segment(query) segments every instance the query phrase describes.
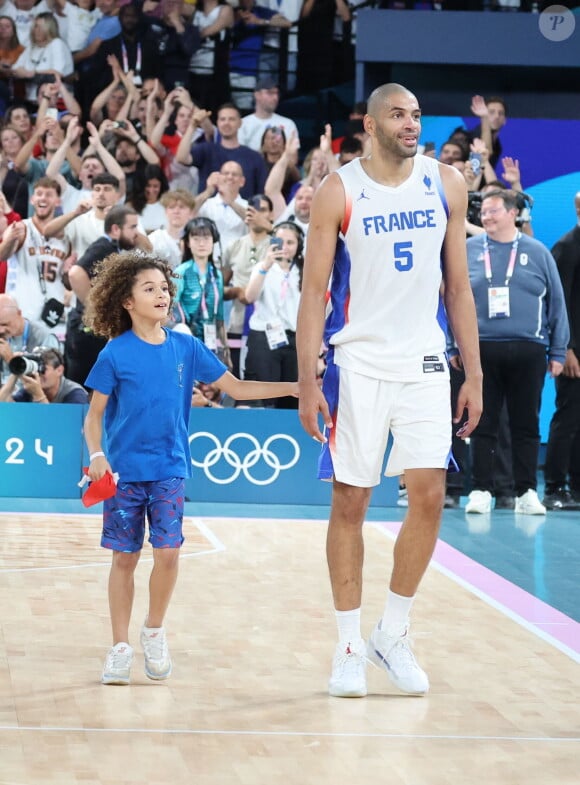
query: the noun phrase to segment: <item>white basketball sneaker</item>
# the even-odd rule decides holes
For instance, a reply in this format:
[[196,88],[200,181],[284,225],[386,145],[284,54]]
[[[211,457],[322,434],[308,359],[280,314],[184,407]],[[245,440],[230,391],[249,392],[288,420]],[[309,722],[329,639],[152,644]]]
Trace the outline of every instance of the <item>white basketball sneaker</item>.
[[148,678],[155,680],[163,680],[169,677],[172,671],[172,663],[168,649],[165,631],[163,627],[157,628],[149,628],[144,625],[141,630],[140,641],[144,653],[145,665],[145,672]]
[[491,512],[492,495],[489,491],[473,490],[469,495],[467,503],[465,507],[465,512],[468,513],[485,514]]
[[337,645],[333,659],[331,677],[329,681],[329,694],[335,697],[354,698],[367,696],[366,669],[367,663],[365,642],[361,639],[345,646],[340,644]]
[[120,642],[111,648],[108,653],[105,662],[102,674],[101,683],[107,685],[128,685],[130,682],[130,670],[133,658],[133,649],[128,643]]
[[531,515],[546,515],[546,508],[540,501],[536,491],[532,489],[528,489],[523,495],[516,497],[515,506],[515,512],[517,513]]
[[367,647],[369,661],[386,671],[392,683],[403,692],[414,695],[423,695],[429,691],[429,681],[426,674],[417,663],[411,648],[408,626],[393,626],[382,630],[382,619],[376,626],[369,640]]

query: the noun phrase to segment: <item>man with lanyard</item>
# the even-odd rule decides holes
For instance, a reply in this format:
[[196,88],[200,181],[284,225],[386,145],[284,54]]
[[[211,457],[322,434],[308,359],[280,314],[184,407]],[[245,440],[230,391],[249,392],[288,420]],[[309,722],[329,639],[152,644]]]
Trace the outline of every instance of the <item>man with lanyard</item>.
[[116,57],[123,73],[127,74],[132,71],[134,85],[140,89],[145,78],[157,76],[162,67],[162,57],[159,51],[158,43],[148,32],[147,21],[136,5],[130,3],[121,7],[119,14],[119,21],[121,28],[121,33],[102,44],[99,51],[99,57],[102,68],[101,76],[106,84],[110,79],[108,64],[108,56],[112,55]]
[[69,241],[56,236],[46,237],[45,227],[54,217],[55,209],[60,203],[60,183],[44,176],[35,184],[31,202],[35,212],[32,217],[10,225],[4,233],[0,247],[0,258],[8,260],[6,292],[17,300],[25,317],[32,320],[41,319],[56,336],[64,336],[65,328],[63,317],[65,308],[64,261],[70,254]]
[[[562,287],[555,262],[548,249],[535,239],[520,233],[515,224],[518,211],[515,193],[504,190],[489,191],[483,198],[481,216],[484,234],[469,238],[467,245],[469,273],[477,311],[483,379],[483,415],[471,438],[473,488],[466,506],[467,513],[486,513],[491,511],[494,455],[503,400],[507,404],[513,456],[513,471],[516,497],[515,513],[541,515],[546,512],[536,493],[539,443],[539,411],[546,368],[554,378],[561,373],[566,355],[569,331]],[[458,357],[451,357],[453,367],[459,367]]]

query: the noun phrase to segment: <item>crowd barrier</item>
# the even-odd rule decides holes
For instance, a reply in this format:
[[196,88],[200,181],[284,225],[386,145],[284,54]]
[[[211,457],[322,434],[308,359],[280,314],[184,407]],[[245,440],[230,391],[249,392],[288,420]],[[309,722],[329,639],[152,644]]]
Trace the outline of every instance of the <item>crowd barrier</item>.
[[[192,409],[190,421],[190,441],[192,461],[192,477],[186,484],[187,501],[200,502],[259,504],[325,505],[330,502],[331,484],[315,479],[320,446],[303,432],[296,411],[239,409],[202,409]],[[79,499],[81,493],[77,485],[88,459],[82,436],[82,424],[87,407],[79,405],[49,405],[0,404],[0,497]],[[394,506],[397,496],[397,481],[385,478],[373,495],[373,505]]]
[[[192,477],[186,484],[187,501],[199,502],[255,504],[327,505],[330,501],[331,484],[315,479],[320,446],[303,432],[296,411],[243,409],[192,409],[189,428],[192,463]],[[0,403],[0,497],[78,499],[81,493],[77,484],[88,457],[82,434],[82,426],[87,407],[79,405],[41,405]],[[396,504],[398,483],[394,478],[383,478],[381,485],[374,490],[371,505],[376,506],[392,506]],[[554,382],[547,377],[543,398],[541,416],[541,438],[546,441],[554,404]]]

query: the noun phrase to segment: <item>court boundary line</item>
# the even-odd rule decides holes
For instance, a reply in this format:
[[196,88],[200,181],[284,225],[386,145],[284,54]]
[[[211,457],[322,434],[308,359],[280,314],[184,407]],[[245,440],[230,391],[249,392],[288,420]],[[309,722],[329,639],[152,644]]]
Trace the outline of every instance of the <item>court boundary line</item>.
[[[202,557],[226,551],[226,547],[203,520],[195,516],[184,516],[184,520],[193,523],[201,533],[211,544],[212,548],[192,553],[181,553],[178,559],[183,560]],[[43,567],[24,567],[6,568],[0,567],[0,575],[19,573],[36,573],[63,570],[72,570],[94,568],[110,568],[110,560],[100,562],[91,562],[63,565],[55,565]],[[36,517],[53,518],[72,517],[77,518],[84,513],[67,513],[62,515],[37,513],[18,513],[18,515],[30,515]],[[153,563],[153,556],[145,556],[140,558],[139,563]],[[85,516],[99,518],[99,514],[86,513]],[[0,513],[0,523],[5,515],[9,517],[10,513]],[[101,549],[104,551],[109,549]]]
[[[435,551],[429,565],[493,608],[499,611],[527,631],[554,647],[577,663],[580,663],[580,653],[528,620],[508,606],[451,569],[439,562]],[[392,541],[396,539],[397,533],[388,528],[388,524],[402,526],[402,522],[365,522]],[[535,597],[492,570],[484,568],[529,596],[534,601],[541,602],[552,610],[557,612],[571,623],[577,626],[577,622],[551,606]],[[465,554],[439,538],[437,544],[441,543],[448,549],[456,554],[466,562],[470,562],[479,567],[484,567],[480,563]],[[567,622],[563,621],[560,626],[567,626]]]
[[494,742],[556,743],[575,744],[580,743],[580,737],[540,736],[517,736],[441,734],[380,733],[317,731],[285,731],[230,729],[206,729],[182,728],[174,729],[152,728],[110,728],[63,726],[16,726],[6,725],[0,727],[0,733],[18,731],[58,733],[106,733],[167,735],[200,736],[257,736],[291,738],[343,738],[360,739],[425,740],[437,741]]

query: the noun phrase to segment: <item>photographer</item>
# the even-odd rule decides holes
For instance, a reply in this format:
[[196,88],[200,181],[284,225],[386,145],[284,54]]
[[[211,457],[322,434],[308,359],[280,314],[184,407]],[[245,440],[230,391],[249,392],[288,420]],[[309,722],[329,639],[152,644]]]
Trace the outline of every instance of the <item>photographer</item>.
[[[64,361],[60,352],[55,349],[41,347],[33,352],[14,356],[9,363],[11,374],[6,382],[0,389],[0,402],[70,403],[88,404],[88,396],[83,387],[64,377]],[[14,392],[18,381],[22,382],[22,389]]]
[[9,375],[8,365],[16,352],[30,352],[35,347],[42,345],[49,345],[51,341],[57,342],[56,338],[50,334],[48,327],[41,321],[31,321],[24,318],[16,300],[8,295],[0,293],[0,383],[5,382]]
[[509,185],[507,186],[499,180],[493,180],[487,183],[478,191],[470,180],[472,176],[470,162],[466,162],[464,174],[468,188],[468,208],[466,220],[466,232],[468,236],[475,236],[484,232],[480,216],[481,203],[486,193],[496,189],[510,190],[514,192],[517,202],[518,214],[516,220],[516,226],[526,235],[533,237],[533,231],[531,223],[531,211],[533,204],[533,199],[523,191],[520,174],[519,161],[510,157],[503,157],[502,162],[503,168],[502,177]]

